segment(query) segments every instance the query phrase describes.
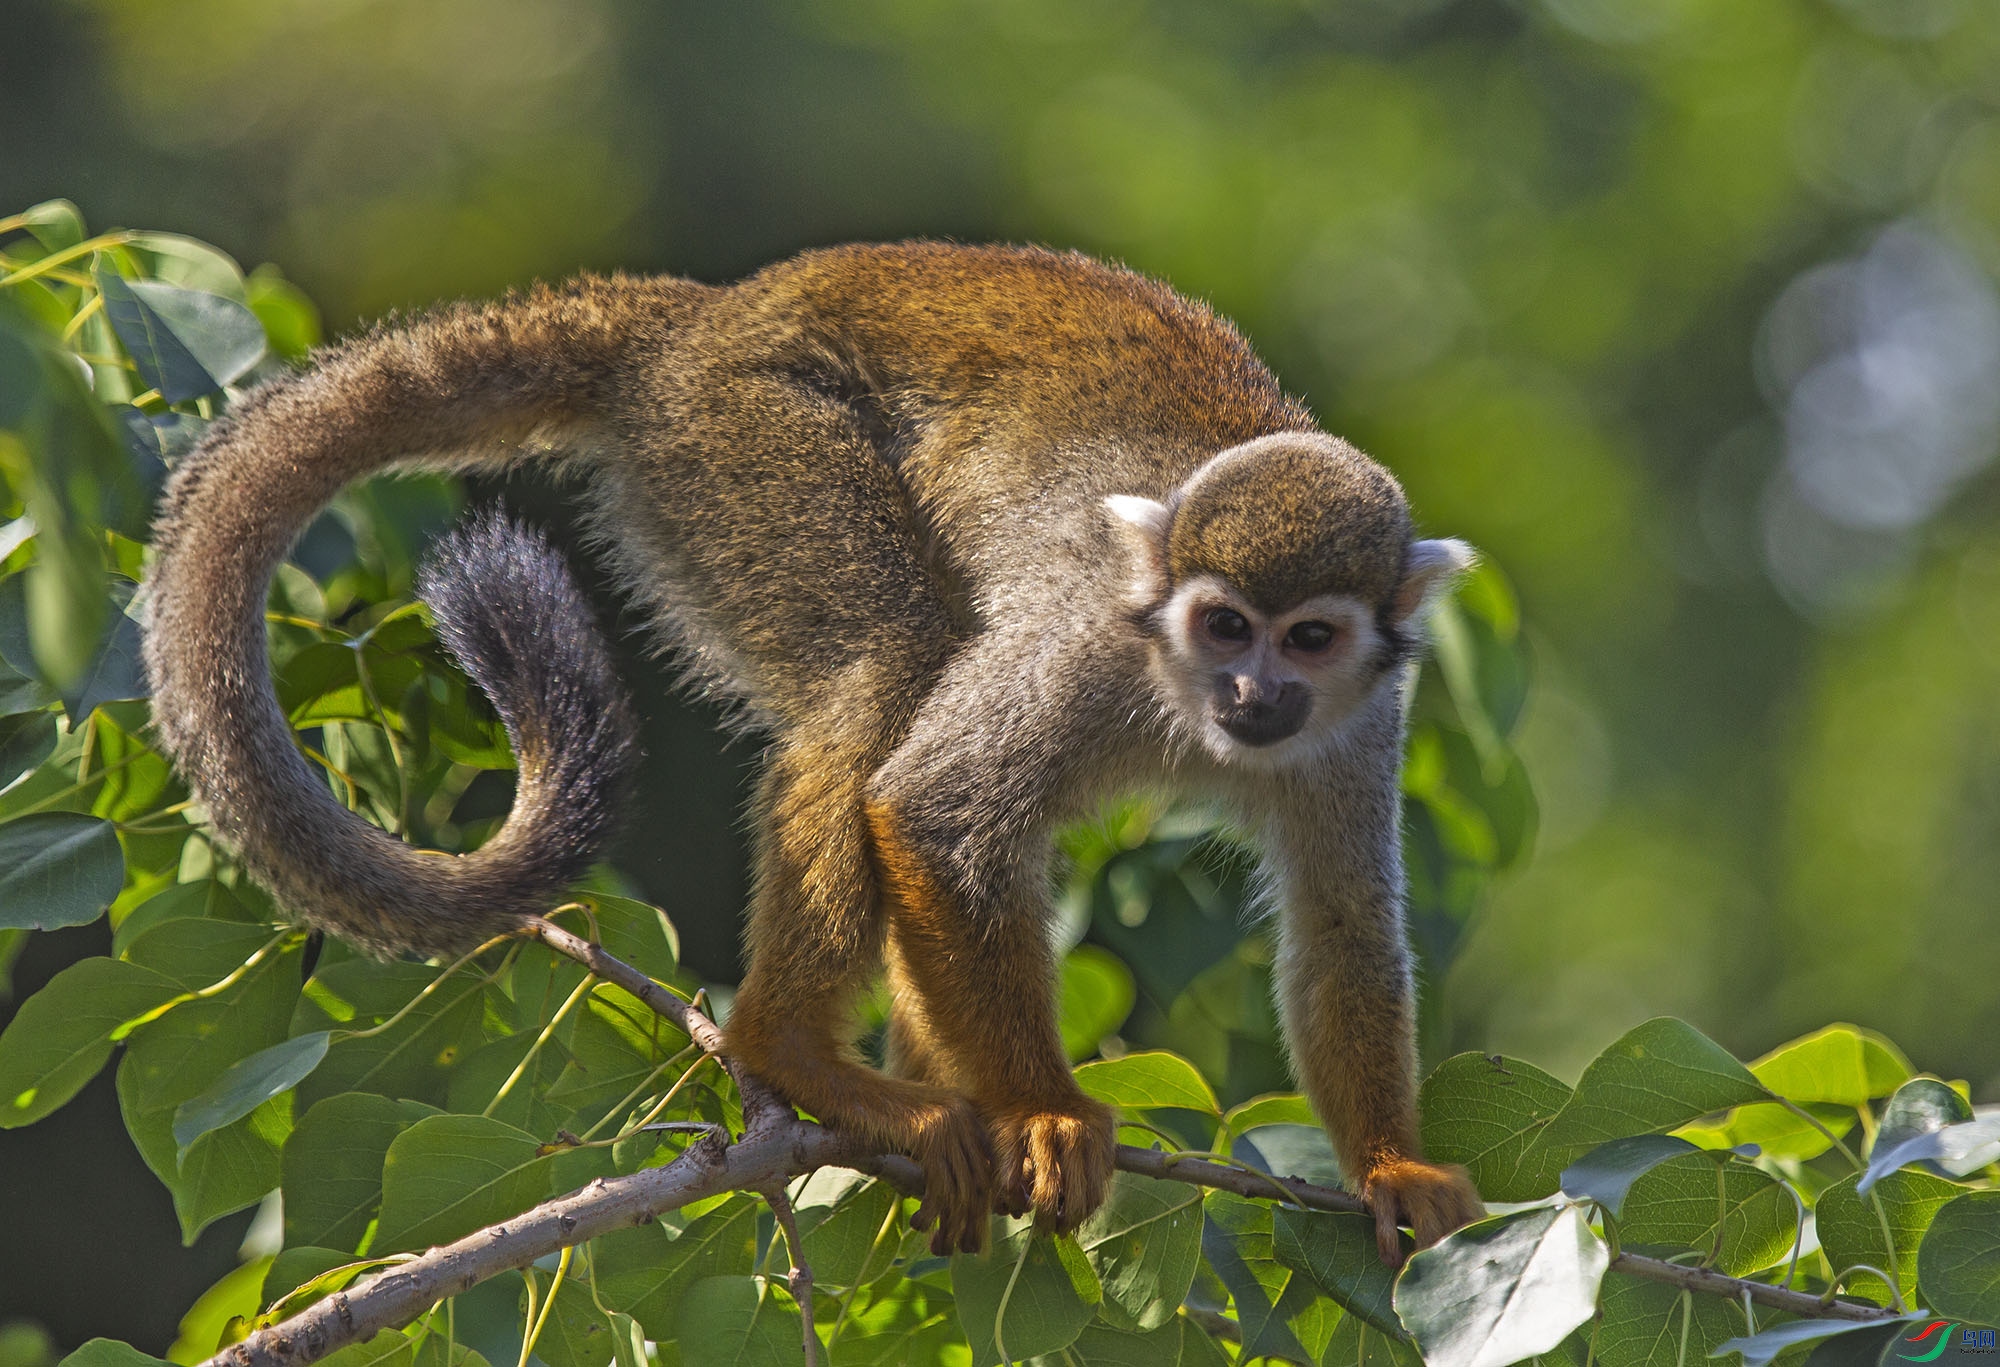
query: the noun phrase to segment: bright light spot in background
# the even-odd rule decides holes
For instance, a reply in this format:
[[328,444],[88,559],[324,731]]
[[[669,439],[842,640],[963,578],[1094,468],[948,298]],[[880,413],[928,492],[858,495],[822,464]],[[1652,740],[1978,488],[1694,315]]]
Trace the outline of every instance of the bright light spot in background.
[[1815,268],[1795,280],[1773,306],[1760,336],[1759,372],[1783,417],[1786,455],[1765,502],[1764,535],[1769,570],[1781,589],[1805,610],[1845,610],[1861,605],[1904,560],[1910,532],[1939,511],[1963,481],[1993,460],[2000,415],[2000,302],[1987,278],[1953,246],[1918,224],[1892,224],[1860,257]]

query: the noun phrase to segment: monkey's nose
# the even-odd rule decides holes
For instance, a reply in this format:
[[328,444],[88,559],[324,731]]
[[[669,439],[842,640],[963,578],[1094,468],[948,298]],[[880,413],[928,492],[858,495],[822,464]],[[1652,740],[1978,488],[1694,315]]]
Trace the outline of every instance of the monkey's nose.
[[1306,689],[1295,683],[1286,683],[1273,690],[1254,678],[1237,677],[1232,700],[1214,709],[1216,723],[1235,740],[1251,746],[1269,745],[1296,734],[1303,726],[1309,710],[1310,699]]

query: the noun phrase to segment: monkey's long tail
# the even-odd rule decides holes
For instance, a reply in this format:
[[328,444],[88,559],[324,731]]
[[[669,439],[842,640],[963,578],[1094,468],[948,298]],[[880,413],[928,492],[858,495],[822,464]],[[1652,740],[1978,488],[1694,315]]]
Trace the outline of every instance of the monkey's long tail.
[[311,371],[270,384],[243,399],[174,473],[155,532],[146,649],[156,731],[225,842],[291,913],[381,953],[442,953],[468,947],[541,911],[600,854],[635,753],[631,714],[588,608],[553,550],[506,522],[484,522],[457,536],[423,578],[446,643],[499,707],[520,764],[515,805],[503,827],[479,851],[455,857],[417,850],[347,812],[305,760],[272,691],[265,636],[265,601],[278,561],[326,502],[349,481],[389,466],[488,469],[590,449],[608,418],[600,396],[629,381],[627,357],[660,344],[689,302],[670,281],[587,280],[496,305],[447,309],[325,352]]

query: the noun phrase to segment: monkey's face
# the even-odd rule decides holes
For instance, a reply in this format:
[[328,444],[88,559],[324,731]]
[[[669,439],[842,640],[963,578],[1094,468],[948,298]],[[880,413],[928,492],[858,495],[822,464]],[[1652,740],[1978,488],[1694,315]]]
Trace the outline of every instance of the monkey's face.
[[1219,576],[1204,573],[1172,591],[1160,613],[1154,672],[1168,704],[1213,755],[1226,763],[1283,764],[1301,752],[1318,748],[1368,697],[1386,674],[1384,663],[1391,652],[1370,606],[1346,594],[1319,594],[1276,614],[1261,610]]

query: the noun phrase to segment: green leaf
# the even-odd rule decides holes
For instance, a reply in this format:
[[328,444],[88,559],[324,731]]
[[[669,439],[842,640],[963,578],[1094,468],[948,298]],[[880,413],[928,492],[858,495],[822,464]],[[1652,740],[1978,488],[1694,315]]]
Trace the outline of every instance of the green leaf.
[[[267,1306],[321,1278],[335,1269],[346,1267],[351,1270],[342,1276],[330,1277],[299,1303],[339,1289],[368,1269],[355,1266],[356,1254],[342,1249],[309,1245],[288,1246],[276,1255],[265,1275],[261,1291],[262,1303]],[[289,1192],[285,1202],[289,1207]]]
[[1864,1192],[1885,1173],[1914,1162],[1923,1162],[1954,1177],[1967,1177],[2000,1160],[2000,1113],[1985,1116],[1912,1137],[1883,1152],[1879,1146],[1861,1180]]
[[1059,991],[1059,1022],[1066,1054],[1074,1062],[1095,1055],[1103,1039],[1124,1024],[1136,1001],[1136,990],[1130,969],[1111,952],[1095,945],[1078,945],[1062,960]]
[[1697,1152],[1691,1142],[1671,1136],[1654,1134],[1623,1137],[1600,1145],[1566,1168],[1561,1175],[1562,1193],[1574,1199],[1593,1199],[1618,1218],[1631,1185],[1641,1176],[1670,1159]]
[[211,244],[178,234],[140,230],[129,235],[127,245],[138,257],[150,277],[163,283],[218,295],[240,302],[245,298],[244,278],[240,267],[234,259]]
[[1741,1353],[1743,1360],[1742,1367],[1765,1367],[1781,1354],[1796,1346],[1843,1335],[1879,1330],[1880,1322],[1862,1322],[1826,1319],[1803,1319],[1785,1323],[1753,1335],[1727,1339],[1710,1350],[1710,1357],[1722,1357],[1732,1353]]
[[584,899],[595,910],[600,938],[604,948],[616,957],[658,980],[671,981],[679,963],[679,940],[677,931],[664,911],[643,901],[593,892]]
[[124,863],[114,827],[108,822],[71,812],[42,812],[0,823],[0,928],[50,929],[86,924],[98,918],[117,895],[124,878]]
[[1198,1070],[1185,1059],[1165,1051],[1141,1051],[1117,1059],[1088,1063],[1076,1069],[1075,1078],[1084,1091],[1099,1100],[1127,1109],[1178,1108],[1199,1111],[1219,1117],[1222,1111],[1211,1087]]
[[52,254],[81,244],[87,236],[84,220],[76,205],[65,199],[53,199],[33,206],[22,214],[23,224],[44,250]]
[[677,1234],[663,1221],[610,1233],[593,1242],[599,1288],[606,1302],[633,1316],[653,1340],[678,1339],[676,1313],[681,1295],[698,1279],[720,1276],[746,1276],[754,1266],[760,1201],[739,1193],[687,1223]]
[[[451,1075],[461,1060],[486,1040],[480,1025],[485,1011],[485,992],[469,969],[462,972],[418,1004],[392,1028],[377,1035],[336,1039],[320,1067],[301,1085],[297,1097],[302,1108],[343,1091],[371,1091],[438,1104],[446,1102]],[[438,969],[419,964],[351,960],[322,968],[292,1021],[290,1035],[337,1026],[365,1029],[384,1023],[438,976]]]
[[1768,1093],[1748,1070],[1719,1046],[1682,1021],[1662,1016],[1641,1024],[1615,1042],[1587,1067],[1568,1102],[1551,1122],[1541,1142],[1565,1164],[1594,1146],[1624,1136],[1669,1131],[1707,1114],[1770,1098]]
[[1075,1341],[1103,1296],[1085,1258],[1064,1256],[1075,1251],[1074,1243],[1058,1237],[1035,1236],[1031,1220],[994,1219],[992,1246],[980,1256],[957,1255],[950,1259],[958,1319],[972,1348],[974,1367],[982,1367],[1058,1351]]
[[[597,1308],[587,1284],[576,1279],[577,1268],[572,1266],[571,1273],[558,1289],[541,1334],[535,1344],[534,1355],[550,1367],[605,1367],[614,1357],[613,1329],[608,1316]],[[523,1287],[521,1309],[526,1311],[526,1291]]]
[[[1381,1261],[1372,1217],[1344,1212],[1311,1212],[1282,1206],[1273,1216],[1273,1249],[1278,1262],[1306,1274],[1323,1294],[1376,1329],[1401,1339],[1407,1336],[1392,1304],[1396,1272]],[[1414,1247],[1407,1236],[1401,1236],[1406,1255]]]
[[176,1110],[172,1132],[177,1145],[185,1150],[198,1137],[243,1117],[271,1098],[288,1091],[313,1070],[326,1055],[329,1033],[321,1031],[290,1038],[237,1061],[203,1092],[182,1103]]
[[170,979],[137,965],[106,958],[86,958],[65,969],[25,1002],[0,1038],[0,1129],[30,1124],[62,1106],[96,1075],[114,1050],[111,1034],[120,1024],[175,996],[178,989]]
[[106,319],[134,361],[144,382],[171,405],[213,393],[247,374],[265,354],[266,340],[262,324],[246,305],[218,294],[157,281],[128,281],[101,267],[94,277],[104,301]]
[[[1605,1367],[1680,1367],[1699,1361],[1718,1345],[1731,1338],[1742,1323],[1739,1310],[1727,1300],[1710,1295],[1693,1295],[1684,1302],[1693,1319],[1683,1322],[1683,1295],[1679,1289],[1653,1281],[1612,1272],[1603,1279],[1599,1301],[1599,1322],[1594,1332],[1595,1360]],[[1682,1347],[1682,1327],[1687,1331],[1685,1354]]]
[[1913,1071],[1901,1051],[1882,1034],[1836,1023],[1781,1046],[1750,1065],[1748,1070],[1774,1094],[1798,1103],[1819,1102],[1854,1107],[1865,1105],[1871,1099],[1889,1095],[1909,1079]]
[[690,1286],[681,1301],[678,1338],[683,1345],[699,1345],[697,1361],[708,1367],[786,1367],[804,1361],[802,1319],[796,1306],[763,1277],[727,1276],[703,1278]]
[[2000,1190],[1966,1192],[1942,1206],[1936,1213],[1918,1251],[1918,1283],[1925,1302],[1935,1312],[1984,1325],[2000,1324]]
[[1594,1313],[1599,1286],[1609,1262],[1608,1248],[1589,1228],[1579,1207],[1531,1209],[1475,1223],[1411,1257],[1397,1283],[1393,1302],[1401,1320],[1415,1337],[1428,1367],[1502,1367],[1553,1349]]
[[170,1182],[184,1241],[190,1244],[210,1222],[259,1201],[279,1184],[279,1153],[291,1127],[290,1097],[278,1097],[233,1124],[198,1137],[181,1158]]
[[1931,1078],[1916,1078],[1898,1088],[1885,1108],[1874,1143],[1875,1151],[1884,1152],[1912,1138],[1972,1119],[1973,1111],[1965,1098],[1947,1084]]
[[1663,1245],[1709,1253],[1716,1245],[1718,1222],[1721,1226],[1720,1252],[1714,1265],[1727,1274],[1740,1276],[1771,1266],[1788,1257],[1798,1234],[1799,1207],[1786,1185],[1743,1161],[1718,1161],[1720,1154],[1694,1153],[1662,1163],[1632,1183],[1620,1224],[1620,1240],[1627,1244]]
[[[550,1102],[545,1093],[569,1063],[567,1051],[555,1036],[537,1045],[539,1029],[500,1038],[470,1053],[451,1075],[446,1111],[491,1115],[536,1135],[552,1135],[560,1128],[570,1128],[576,1113],[568,1107]],[[518,1068],[521,1074],[492,1110],[486,1110]]]
[[174,884],[131,908],[118,923],[113,936],[113,952],[122,958],[141,935],[171,920],[188,919],[254,924],[257,920],[226,886],[209,877]]
[[1540,1142],[1543,1132],[1572,1097],[1569,1086],[1531,1065],[1512,1058],[1464,1052],[1442,1062],[1421,1087],[1419,1104],[1426,1153],[1434,1160],[1464,1165],[1484,1197],[1496,1201],[1538,1200],[1557,1189],[1560,1166]]
[[502,1122],[479,1116],[445,1114],[426,1117],[396,1136],[388,1147],[383,1170],[383,1196],[379,1227],[371,1253],[418,1249],[447,1243],[484,1226],[500,1222],[535,1206],[549,1194],[550,1156],[538,1154],[539,1142],[534,1136]]
[[1261,1354],[1306,1361],[1310,1357],[1286,1322],[1299,1306],[1299,1288],[1310,1289],[1312,1283],[1278,1260],[1274,1247],[1272,1206],[1222,1191],[1211,1191],[1206,1195],[1202,1250],[1208,1265],[1227,1288],[1235,1303],[1246,1357]]
[[867,1283],[889,1271],[900,1241],[891,1220],[901,1203],[900,1195],[888,1184],[844,1168],[822,1167],[794,1185],[791,1195],[804,1243],[805,1260],[812,1268],[817,1286],[847,1288]]
[[1854,1129],[1858,1118],[1855,1107],[1815,1102],[1797,1103],[1804,1117],[1776,1101],[1737,1107],[1714,1122],[1698,1122],[1678,1128],[1674,1133],[1704,1149],[1727,1149],[1753,1145],[1765,1157],[1803,1161],[1819,1156]]
[[1930,1079],[1918,1078],[1899,1089],[1886,1109],[1858,1189],[1864,1196],[1881,1177],[1908,1164],[1922,1162],[1933,1172],[1962,1177],[2000,1159],[2000,1114],[1973,1119],[1970,1105],[1946,1084]]
[[56,1367],[168,1367],[164,1360],[150,1356],[122,1342],[103,1338],[93,1338],[63,1358]]
[[[1859,1175],[1845,1177],[1822,1191],[1814,1205],[1815,1224],[1826,1258],[1836,1272],[1862,1263],[1883,1270],[1895,1278],[1907,1301],[1917,1284],[1917,1249],[1937,1210],[1965,1189],[1928,1173],[1914,1170],[1886,1173],[1865,1196],[1857,1191]],[[1846,1282],[1847,1294],[1868,1295],[1886,1305],[1892,1296],[1875,1279],[1865,1276]]]
[[1405,1337],[1390,1336],[1370,1326],[1358,1316],[1342,1315],[1320,1360],[1327,1367],[1425,1367],[1415,1345]]
[[395,1330],[383,1329],[365,1342],[348,1346],[320,1360],[335,1367],[415,1367],[415,1345],[409,1337]]
[[272,351],[289,361],[300,361],[323,340],[323,327],[318,309],[309,297],[270,266],[263,266],[253,271],[246,282],[246,302],[263,326]]
[[77,679],[63,691],[63,704],[73,727],[79,725],[99,707],[108,702],[145,698],[149,693],[143,665],[143,633],[138,623],[123,611],[111,613],[109,628]]
[[1171,1322],[1192,1285],[1199,1260],[1204,1220],[1201,1189],[1184,1183],[1158,1180],[1123,1172],[1116,1174],[1105,1204],[1077,1230],[1076,1239],[1090,1262],[1103,1291],[1102,1315],[1118,1329],[1150,1331]]
[[[299,951],[292,949],[260,961],[230,988],[211,998],[185,1002],[131,1034],[118,1075],[118,1092],[128,1131],[148,1165],[173,1192],[185,1237],[191,1240],[209,1220],[260,1199],[279,1183],[279,1152],[290,1130],[291,1097],[277,1097],[226,1127],[201,1136],[182,1154],[172,1138],[172,1118],[180,1103],[206,1089],[236,1060],[282,1040],[299,990]],[[206,987],[245,962],[248,954],[268,939],[268,928],[176,919],[156,927],[134,941],[130,956],[188,988]]]
[[1028,1359],[1028,1367],[1227,1367],[1227,1361],[1206,1334],[1189,1320],[1177,1317],[1162,1327],[1146,1333],[1122,1331],[1100,1323],[1087,1324],[1075,1343],[1056,1353]]
[[1318,1126],[1319,1122],[1307,1099],[1300,1093],[1268,1093],[1248,1100],[1230,1109],[1224,1117],[1224,1125],[1230,1134],[1241,1135],[1259,1127],[1276,1124],[1310,1126]]
[[323,1099],[307,1111],[285,1143],[282,1160],[286,1246],[315,1245],[346,1250],[352,1257],[381,1205],[383,1165],[392,1141],[417,1121],[439,1113],[422,1103],[363,1092],[347,1092]]
[[21,777],[37,768],[54,750],[58,738],[55,717],[46,711],[32,711],[0,718],[0,789],[10,786]]

